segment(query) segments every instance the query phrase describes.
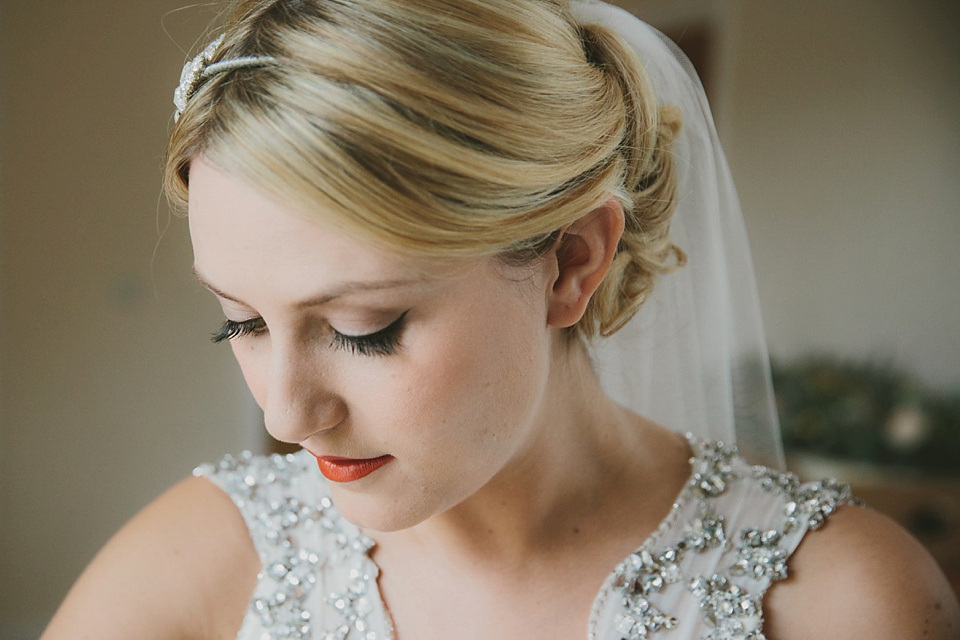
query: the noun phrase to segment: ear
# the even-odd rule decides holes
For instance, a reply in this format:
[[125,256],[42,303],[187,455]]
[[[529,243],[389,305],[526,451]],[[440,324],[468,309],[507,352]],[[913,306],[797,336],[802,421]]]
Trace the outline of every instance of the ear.
[[555,278],[551,287],[547,292],[548,325],[560,328],[572,326],[578,322],[583,315],[590,299],[608,272],[624,229],[624,212],[618,198],[612,197],[573,223],[559,238],[551,258],[555,259]]

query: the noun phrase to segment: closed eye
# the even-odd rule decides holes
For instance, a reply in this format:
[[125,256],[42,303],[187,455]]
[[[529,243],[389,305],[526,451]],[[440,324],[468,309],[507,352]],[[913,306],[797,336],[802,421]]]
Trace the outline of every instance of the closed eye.
[[[332,346],[349,351],[357,355],[393,355],[400,346],[400,339],[404,328],[407,312],[403,312],[396,320],[386,327],[373,333],[354,336],[333,330]],[[262,318],[258,317],[243,321],[225,320],[219,330],[212,335],[211,340],[215,343],[236,339],[250,335],[256,336],[264,333],[268,330]]]
[[227,340],[231,340],[248,335],[257,335],[265,332],[267,328],[263,319],[259,317],[239,322],[226,319],[220,329],[212,335],[211,340],[215,343],[219,343]]
[[387,327],[372,333],[356,336],[341,333],[335,330],[333,334],[332,346],[349,351],[354,354],[369,356],[373,355],[380,356],[392,355],[396,353],[400,345],[400,339],[404,329],[407,312],[406,311]]

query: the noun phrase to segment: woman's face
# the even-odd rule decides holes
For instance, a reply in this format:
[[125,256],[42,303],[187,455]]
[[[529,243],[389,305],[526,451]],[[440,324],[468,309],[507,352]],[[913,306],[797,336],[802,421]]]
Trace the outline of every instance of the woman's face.
[[403,257],[338,232],[320,222],[295,215],[291,207],[275,201],[247,183],[219,171],[201,158],[193,163],[190,176],[189,220],[197,273],[217,296],[227,321],[224,328],[248,384],[264,413],[267,430],[277,439],[300,444],[315,455],[359,459],[393,456],[383,467],[357,480],[330,483],[339,509],[351,522],[387,532],[412,526],[469,498],[508,466],[530,436],[543,406],[551,351],[551,329],[547,326],[546,275],[541,267],[507,268],[492,257],[468,262]]

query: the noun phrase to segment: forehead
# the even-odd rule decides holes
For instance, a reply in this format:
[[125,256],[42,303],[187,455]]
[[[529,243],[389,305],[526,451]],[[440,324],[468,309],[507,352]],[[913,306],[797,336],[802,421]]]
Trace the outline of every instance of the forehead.
[[450,261],[407,256],[390,251],[372,242],[351,236],[323,223],[319,216],[311,218],[293,205],[272,197],[249,182],[226,173],[201,158],[191,163],[188,216],[196,271],[212,284],[226,291],[240,291],[249,283],[268,281],[281,292],[287,287],[291,296],[299,293],[297,284],[308,282],[311,287],[327,282],[334,284],[344,279],[425,279],[451,273]]

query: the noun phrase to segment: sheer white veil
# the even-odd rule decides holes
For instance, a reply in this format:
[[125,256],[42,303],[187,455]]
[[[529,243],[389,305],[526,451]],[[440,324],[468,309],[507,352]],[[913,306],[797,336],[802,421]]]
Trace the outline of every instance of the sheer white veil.
[[638,315],[614,336],[596,341],[592,355],[604,389],[620,403],[672,430],[736,444],[745,460],[783,469],[783,454],[753,268],[738,198],[715,128],[704,90],[690,62],[674,43],[630,13],[596,0],[574,0],[570,6],[579,23],[607,26],[627,41],[641,60],[652,83],[659,104],[679,107],[684,124],[671,149],[678,169],[678,204],[671,228],[673,241],[689,255],[687,265],[660,279]]

